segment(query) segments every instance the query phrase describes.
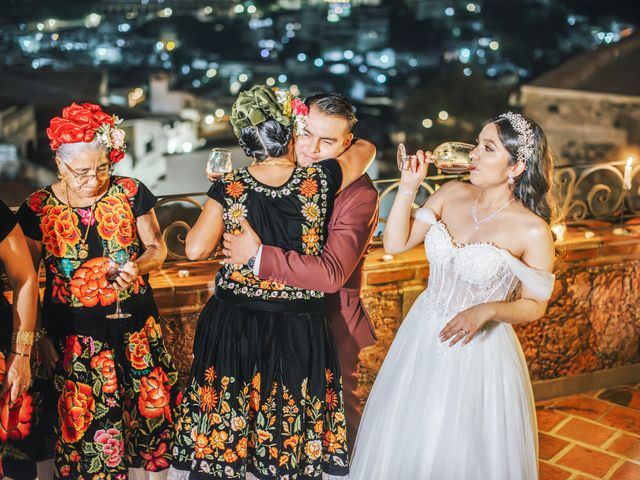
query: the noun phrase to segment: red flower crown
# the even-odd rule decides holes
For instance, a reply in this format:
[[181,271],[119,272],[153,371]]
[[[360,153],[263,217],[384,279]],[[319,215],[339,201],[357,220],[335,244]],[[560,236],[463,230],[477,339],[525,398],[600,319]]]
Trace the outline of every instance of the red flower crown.
[[50,141],[50,146],[53,151],[57,150],[61,144],[83,142],[91,142],[95,137],[107,149],[110,161],[115,164],[124,157],[126,147],[124,131],[116,126],[122,121],[116,116],[105,114],[99,105],[88,103],[77,104],[75,102],[63,109],[62,116],[53,117],[50,122],[50,126],[45,130]]

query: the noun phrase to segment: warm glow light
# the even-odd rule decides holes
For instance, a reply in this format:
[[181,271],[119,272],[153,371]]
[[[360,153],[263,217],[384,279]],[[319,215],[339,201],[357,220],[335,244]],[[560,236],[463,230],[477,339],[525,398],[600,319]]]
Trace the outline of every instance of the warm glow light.
[[273,86],[276,83],[274,78],[270,77],[268,78],[267,78],[265,83],[269,86]]
[[439,112],[438,116],[440,120],[445,121],[449,118],[449,116],[448,112],[443,110]]
[[556,240],[557,242],[561,242],[564,240],[567,230],[567,228],[565,224],[561,223],[560,224],[556,224],[551,227],[552,232],[555,234]]
[[206,75],[207,77],[212,78],[217,75],[217,71],[215,68],[211,68],[207,70]]
[[427,118],[425,118],[422,122],[422,126],[425,128],[430,128],[433,126],[433,122],[431,119]]
[[244,73],[243,73],[239,75],[238,79],[239,81],[244,83],[245,82],[248,80],[248,75]]
[[176,47],[176,42],[172,41],[168,41],[165,47],[167,51],[173,51]]
[[218,108],[215,112],[216,117],[221,118],[223,117],[225,113],[224,109],[220,108]]
[[205,123],[208,125],[212,124],[214,121],[214,116],[209,114],[205,116]]

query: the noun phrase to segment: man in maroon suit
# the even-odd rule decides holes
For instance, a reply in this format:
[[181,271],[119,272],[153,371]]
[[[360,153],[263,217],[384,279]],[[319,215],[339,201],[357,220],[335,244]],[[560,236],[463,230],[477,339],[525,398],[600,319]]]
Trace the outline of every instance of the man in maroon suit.
[[[337,195],[328,228],[328,239],[320,256],[309,256],[263,244],[247,222],[242,223],[244,233],[238,235],[224,234],[224,252],[227,257],[226,262],[253,265],[255,275],[297,287],[326,292],[328,322],[335,338],[342,373],[348,444],[352,450],[362,412],[356,395],[358,354],[361,349],[374,343],[375,335],[373,326],[360,298],[364,260],[378,221],[378,194],[369,177],[365,174]],[[307,166],[321,160],[338,157],[353,145],[352,127],[357,121],[351,104],[343,95],[330,93],[314,95],[305,101],[310,110],[305,129],[296,139],[295,148],[298,165]],[[357,140],[357,154],[375,156],[375,146],[363,140]]]

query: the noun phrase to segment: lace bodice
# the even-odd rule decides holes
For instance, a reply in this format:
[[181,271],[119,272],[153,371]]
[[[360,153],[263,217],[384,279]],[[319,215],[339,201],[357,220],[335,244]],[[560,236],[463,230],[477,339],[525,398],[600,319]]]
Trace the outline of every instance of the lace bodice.
[[502,301],[507,299],[517,285],[518,281],[522,282],[538,299],[548,299],[552,293],[555,276],[551,273],[535,269],[526,265],[514,257],[506,250],[489,243],[475,243],[460,245],[455,244],[452,237],[443,223],[437,220],[433,211],[422,207],[416,214],[416,220],[424,222],[432,226],[425,237],[425,248],[430,267],[427,292],[425,293],[440,311],[452,315],[478,304],[494,301]]

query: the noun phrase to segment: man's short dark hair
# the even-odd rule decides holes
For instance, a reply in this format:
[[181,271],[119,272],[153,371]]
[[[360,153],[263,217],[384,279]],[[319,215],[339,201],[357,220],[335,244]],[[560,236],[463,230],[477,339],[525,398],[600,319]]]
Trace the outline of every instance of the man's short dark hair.
[[354,126],[357,121],[353,106],[349,100],[344,95],[337,93],[320,93],[308,97],[305,99],[305,103],[310,109],[313,105],[326,115],[331,116],[340,116],[347,120],[350,130]]

